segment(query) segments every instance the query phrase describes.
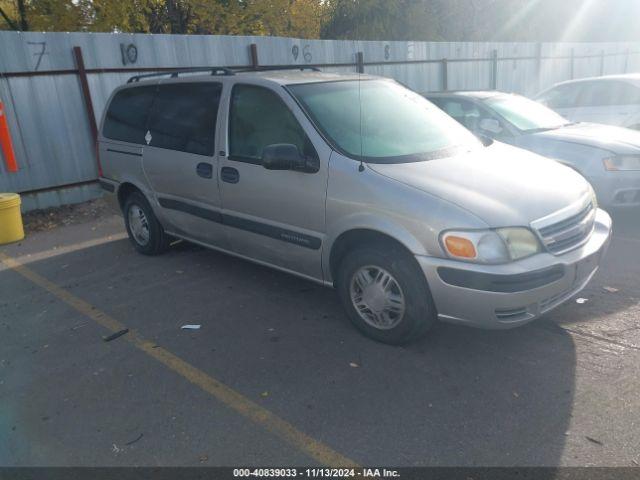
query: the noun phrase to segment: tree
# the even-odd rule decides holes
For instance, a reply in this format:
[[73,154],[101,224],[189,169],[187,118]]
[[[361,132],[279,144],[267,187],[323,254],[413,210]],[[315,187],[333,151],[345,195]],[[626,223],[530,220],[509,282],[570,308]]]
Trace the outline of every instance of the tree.
[[0,28],[17,30],[76,31],[290,36],[308,38],[379,40],[492,41],[627,41],[640,40],[640,29],[636,28],[635,19],[640,17],[640,0],[634,0],[509,0],[0,0]]
[[298,36],[306,38],[319,38],[325,0],[104,0],[0,0],[0,12],[5,28],[26,30],[31,29],[46,31],[72,31],[76,30],[187,34],[228,34]]
[[72,0],[32,0],[28,5],[24,5],[25,11],[28,18],[28,26],[25,28],[26,24],[26,19],[22,29],[28,29],[38,31],[50,31],[54,30],[63,31],[74,31],[82,27],[84,21],[82,8],[77,3]]
[[431,3],[424,0],[329,0],[327,7],[330,11],[328,20],[322,29],[322,38],[373,40],[424,40],[437,38],[436,18],[433,14],[433,7]]
[[0,0],[0,16],[4,22],[0,22],[0,29],[21,30],[28,30],[24,0],[20,0],[20,2],[13,0]]

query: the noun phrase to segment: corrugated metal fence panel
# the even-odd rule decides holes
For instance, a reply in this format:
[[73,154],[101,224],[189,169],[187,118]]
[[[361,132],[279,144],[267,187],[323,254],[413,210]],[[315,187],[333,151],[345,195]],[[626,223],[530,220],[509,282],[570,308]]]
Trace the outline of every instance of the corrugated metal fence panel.
[[[447,72],[448,89],[492,89],[494,72],[493,51],[497,51],[496,85],[498,89],[532,95],[558,81],[596,75],[640,71],[640,43],[542,43],[347,41],[313,40],[273,37],[150,35],[143,34],[2,32],[0,36],[0,72],[26,72],[54,70],[74,70],[76,66],[72,51],[74,46],[81,46],[86,69],[182,67],[221,65],[230,66],[248,66],[251,62],[249,44],[257,44],[260,65],[344,64],[322,68],[327,71],[354,72],[356,58],[356,52],[363,52],[365,62],[379,63],[365,66],[366,73],[392,77],[418,91],[436,91],[444,88],[442,59],[448,59]],[[91,136],[78,76],[73,73],[32,77],[0,77],[0,99],[4,102],[20,172],[9,174],[5,169],[4,162],[0,162],[0,191],[27,191],[77,183],[95,179],[97,173]],[[87,74],[96,117],[99,124],[106,101],[114,88],[127,80],[133,73],[100,72]],[[417,62],[431,59],[430,64]]]

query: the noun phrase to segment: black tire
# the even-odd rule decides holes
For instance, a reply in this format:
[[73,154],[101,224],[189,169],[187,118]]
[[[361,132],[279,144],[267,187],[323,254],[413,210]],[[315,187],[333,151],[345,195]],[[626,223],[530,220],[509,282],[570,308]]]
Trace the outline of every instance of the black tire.
[[[157,255],[165,251],[168,247],[169,239],[162,226],[155,216],[149,203],[142,193],[138,192],[132,192],[125,200],[123,208],[123,213],[127,232],[130,240],[136,250],[140,253],[147,255]],[[144,215],[148,228],[148,240],[145,242],[136,236],[132,230],[132,225],[130,225],[130,213],[134,208],[134,213],[136,208],[140,210]]]
[[[351,322],[363,333],[373,339],[384,343],[397,345],[416,340],[425,335],[436,322],[437,318],[437,312],[425,277],[415,260],[409,253],[397,248],[382,244],[365,246],[347,253],[343,259],[340,266],[336,285],[339,296]],[[390,273],[400,288],[404,296],[405,304],[404,312],[396,325],[388,329],[377,328],[366,322],[357,310],[351,299],[351,285],[355,274],[362,268],[368,266],[380,267]]]

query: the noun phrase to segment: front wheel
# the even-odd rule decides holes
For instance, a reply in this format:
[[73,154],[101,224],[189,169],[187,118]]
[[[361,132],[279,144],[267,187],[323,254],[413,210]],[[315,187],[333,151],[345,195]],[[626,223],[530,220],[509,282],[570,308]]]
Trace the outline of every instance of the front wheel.
[[432,327],[437,318],[436,311],[424,274],[409,253],[397,249],[366,247],[348,253],[342,262],[338,278],[337,287],[343,306],[353,324],[366,335],[378,341],[391,344],[403,344],[421,337]]
[[162,226],[156,218],[150,205],[144,196],[138,192],[134,192],[128,196],[124,204],[123,211],[126,229],[130,240],[137,251],[146,255],[156,255],[162,253],[168,246],[168,238]]

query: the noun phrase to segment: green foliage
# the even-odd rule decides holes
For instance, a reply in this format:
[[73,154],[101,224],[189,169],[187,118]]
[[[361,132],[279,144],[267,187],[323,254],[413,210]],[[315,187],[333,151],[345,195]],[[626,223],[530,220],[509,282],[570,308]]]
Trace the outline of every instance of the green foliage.
[[259,35],[370,40],[494,41],[640,41],[640,29],[636,28],[636,19],[640,17],[640,0],[349,0],[0,0],[0,29],[56,31],[83,31],[247,35]]
[[27,30],[56,31],[88,31],[198,34],[263,35],[294,36],[306,38],[319,38],[322,17],[326,8],[324,0],[0,0],[0,21],[2,28],[20,29],[19,2],[26,5]]

